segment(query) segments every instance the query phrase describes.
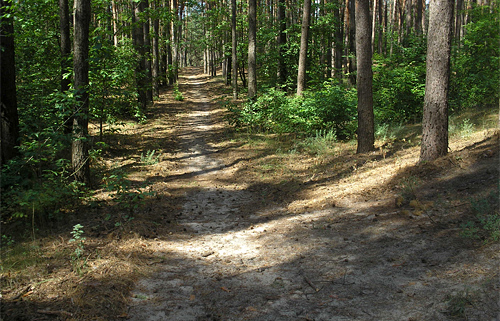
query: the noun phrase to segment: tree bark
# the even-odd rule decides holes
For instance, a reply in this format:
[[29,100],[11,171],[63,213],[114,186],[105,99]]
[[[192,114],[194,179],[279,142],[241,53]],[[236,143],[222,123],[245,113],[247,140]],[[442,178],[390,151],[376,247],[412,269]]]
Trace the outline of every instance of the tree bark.
[[172,48],[172,83],[176,82],[178,77],[179,57],[179,41],[177,24],[179,23],[179,19],[178,0],[171,0],[171,9],[173,20],[171,26],[171,35],[172,39],[171,41],[172,45],[171,50]]
[[341,79],[343,75],[342,69],[343,63],[343,59],[344,41],[343,43],[344,35],[344,24],[342,23],[344,19],[343,10],[343,6],[339,4],[339,7],[334,10],[334,15],[336,26],[334,34],[335,38],[334,51],[335,51],[334,66],[335,67],[334,74],[338,79]]
[[16,86],[15,53],[14,55],[14,35],[13,14],[6,18],[8,12],[12,14],[11,6],[13,1],[1,0],[0,14],[1,18],[0,43],[1,57],[1,74],[0,105],[1,109],[0,136],[1,153],[0,160],[0,168],[8,161],[14,157],[19,153],[17,149],[19,136],[19,121],[17,105]]
[[373,79],[372,68],[371,26],[369,6],[369,0],[356,0],[355,5],[356,35],[356,49],[357,77],[356,81],[357,85],[358,109],[358,131],[357,129],[358,140],[357,153],[365,153],[374,149],[374,124],[373,103],[372,80]]
[[445,155],[448,149],[448,98],[449,88],[450,66],[451,43],[453,15],[453,0],[430,0],[430,7],[428,36],[426,70],[426,88],[424,101],[423,120],[422,124],[423,128],[422,140],[420,156],[420,161],[431,161]]
[[[61,79],[60,84],[61,92],[64,93],[70,89],[71,79],[68,75],[71,71],[71,47],[70,28],[70,24],[69,7],[68,0],[59,0],[60,41],[61,61]],[[64,128],[63,130],[65,134],[70,134],[72,131],[72,118],[70,115],[64,116],[69,118],[64,119]]]
[[231,63],[232,65],[232,79],[233,99],[237,100],[238,96],[238,91],[237,82],[238,76],[237,69],[238,71],[237,50],[237,18],[236,20],[237,5],[236,0],[231,0],[231,12],[232,10],[231,24],[232,49]]
[[355,7],[355,0],[347,0],[347,6],[348,12],[347,17],[349,22],[349,26],[347,36],[348,37],[347,46],[348,50],[347,55],[347,59],[348,71],[349,75],[348,78],[351,85],[356,85],[356,56],[357,58],[356,51],[356,30]]
[[88,90],[89,80],[89,63],[88,59],[89,51],[89,29],[91,14],[91,5],[90,0],[75,0],[74,27],[74,86],[76,94],[76,98],[75,113],[73,121],[72,163],[75,179],[86,184],[90,184],[90,172],[88,148],[88,130],[89,96]]
[[141,17],[144,6],[142,2],[137,3],[133,0],[132,0],[132,4],[134,12],[132,16],[132,23],[133,43],[135,48],[139,55],[139,60],[136,69],[135,73],[138,97],[138,101],[140,105],[142,111],[145,111],[147,107],[147,83],[146,68],[143,27],[141,20]]
[[279,0],[278,5],[278,22],[279,26],[278,45],[278,53],[279,51],[278,60],[278,84],[285,85],[287,80],[288,74],[286,69],[285,52],[285,48],[287,40],[286,33],[286,0]]
[[255,96],[257,91],[256,58],[256,10],[257,0],[249,0],[248,13],[249,36],[248,37],[248,98],[252,100]]
[[[118,46],[118,10],[116,2],[116,0],[112,0],[112,17],[113,37],[113,43],[115,47]],[[59,0],[61,1],[63,0]]]
[[297,82],[297,95],[302,95],[303,90],[305,89],[306,79],[307,52],[308,46],[308,40],[310,20],[311,0],[304,0],[303,15],[302,19],[301,36],[301,42],[299,56],[299,60]]
[[144,73],[145,71],[146,93],[146,98],[148,102],[153,102],[152,77],[152,69],[151,48],[150,25],[149,10],[148,12],[149,4],[149,0],[140,0],[143,6],[142,11],[145,16],[142,24],[144,40],[144,60],[145,68]]
[[[152,91],[153,97],[159,97],[160,70],[160,62],[159,41],[159,37],[160,31],[159,20],[156,16],[153,20],[153,28],[152,51]],[[154,0],[152,4],[155,10],[158,6],[157,0]]]

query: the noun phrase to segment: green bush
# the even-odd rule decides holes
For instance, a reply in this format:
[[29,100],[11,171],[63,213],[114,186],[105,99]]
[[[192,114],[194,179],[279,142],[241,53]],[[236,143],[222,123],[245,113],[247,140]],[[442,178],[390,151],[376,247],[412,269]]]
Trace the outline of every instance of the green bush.
[[475,218],[462,224],[462,236],[475,239],[484,239],[485,243],[490,242],[498,242],[500,239],[500,213],[498,209],[499,201],[499,188],[498,190],[493,191],[484,197],[471,199],[470,204],[471,211]]
[[325,82],[321,87],[315,90],[306,91],[302,97],[287,95],[284,91],[273,88],[269,89],[255,100],[247,102],[241,106],[230,105],[229,109],[232,113],[229,119],[232,124],[240,127],[244,126],[259,131],[266,131],[274,133],[296,133],[310,136],[315,134],[319,130],[331,131],[338,139],[345,139],[353,136],[356,128],[355,120],[356,114],[356,92],[352,89],[347,89],[335,83]]
[[377,123],[383,123],[388,122],[392,123],[411,122],[418,122],[421,118],[425,93],[425,79],[426,71],[425,62],[418,62],[414,61],[407,64],[403,63],[393,67],[387,66],[383,61],[375,65],[374,70],[373,90],[374,92],[374,112]]
[[479,106],[498,105],[500,81],[499,65],[500,63],[500,25],[498,9],[483,6],[475,8],[470,12],[471,22],[465,26],[465,33],[459,47],[456,47],[452,56],[452,65],[450,101],[450,107],[454,110],[458,110],[466,108],[473,108]]
[[3,222],[23,221],[34,220],[39,224],[43,224],[49,221],[58,220],[64,218],[62,209],[69,208],[78,201],[84,191],[82,184],[75,181],[70,177],[70,166],[69,161],[62,159],[55,160],[51,166],[44,166],[42,170],[34,159],[16,158],[4,166],[2,170],[1,190],[2,194],[1,209]]

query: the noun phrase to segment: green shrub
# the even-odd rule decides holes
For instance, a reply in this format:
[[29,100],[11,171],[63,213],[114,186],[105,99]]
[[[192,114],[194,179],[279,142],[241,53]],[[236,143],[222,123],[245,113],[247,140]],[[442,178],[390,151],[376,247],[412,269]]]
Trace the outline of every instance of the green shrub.
[[416,122],[421,119],[422,112],[425,93],[425,73],[426,75],[425,63],[419,62],[402,63],[394,67],[388,66],[383,62],[381,62],[374,67],[374,79],[373,83],[374,97],[374,111],[376,122],[380,123],[391,122],[389,123]]
[[325,82],[321,87],[315,90],[306,91],[302,97],[289,96],[282,90],[271,88],[261,95],[254,101],[250,101],[240,106],[228,105],[229,109],[232,113],[229,119],[230,123],[239,127],[244,126],[256,131],[266,131],[274,133],[294,133],[312,136],[320,130],[331,131],[338,139],[345,139],[353,136],[356,128],[355,120],[356,114],[356,92],[352,89],[347,89],[335,83]]
[[497,189],[484,197],[471,199],[470,204],[471,211],[474,216],[473,220],[465,222],[462,226],[462,236],[469,238],[478,239],[482,238],[487,242],[498,242],[500,239],[500,213],[498,209],[499,201],[499,190]]
[[471,108],[483,105],[498,105],[499,96],[500,78],[499,68],[500,60],[500,28],[498,7],[481,6],[473,9],[470,13],[471,22],[466,25],[464,35],[459,47],[456,47],[452,56],[452,68],[450,92],[450,105],[453,110],[457,110],[465,108]]

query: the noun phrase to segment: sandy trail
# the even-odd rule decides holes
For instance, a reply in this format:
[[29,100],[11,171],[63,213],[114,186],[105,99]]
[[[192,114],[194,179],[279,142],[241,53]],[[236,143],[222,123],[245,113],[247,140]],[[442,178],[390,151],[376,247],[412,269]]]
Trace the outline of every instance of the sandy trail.
[[[191,186],[178,215],[178,223],[188,231],[184,237],[158,241],[159,256],[164,259],[156,277],[141,280],[134,291],[128,320],[148,321],[159,320],[181,321],[198,320],[449,320],[454,318],[447,313],[450,293],[459,293],[466,287],[484,301],[484,305],[476,307],[476,320],[495,318],[488,311],[494,311],[494,299],[485,299],[487,291],[479,285],[481,280],[468,280],[466,286],[457,275],[464,264],[474,265],[476,260],[473,248],[465,246],[455,228],[435,227],[425,214],[410,221],[393,210],[373,214],[368,203],[293,214],[280,207],[261,207],[259,191],[231,179],[233,167],[217,159],[217,149],[207,139],[208,135],[224,126],[216,116],[217,106],[211,103],[202,79],[195,76],[188,76],[181,80],[187,91],[184,95],[194,108],[178,114],[179,138],[182,151],[172,156],[183,163],[176,179],[171,182],[172,186]],[[495,260],[496,254],[487,260]]]

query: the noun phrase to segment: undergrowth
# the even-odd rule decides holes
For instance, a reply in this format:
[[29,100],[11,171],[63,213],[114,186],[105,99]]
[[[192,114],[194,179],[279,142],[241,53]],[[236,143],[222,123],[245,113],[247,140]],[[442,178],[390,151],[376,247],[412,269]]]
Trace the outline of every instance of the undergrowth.
[[472,219],[462,224],[462,235],[467,238],[478,239],[482,239],[485,243],[492,242],[496,242],[500,241],[500,221],[499,198],[500,196],[499,189],[497,189],[484,196],[472,198],[469,202],[470,204],[470,210],[472,215]]

